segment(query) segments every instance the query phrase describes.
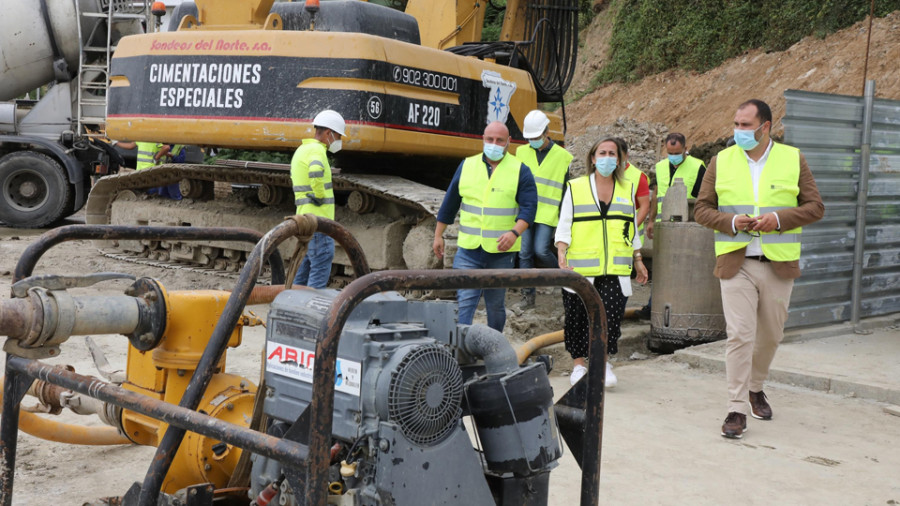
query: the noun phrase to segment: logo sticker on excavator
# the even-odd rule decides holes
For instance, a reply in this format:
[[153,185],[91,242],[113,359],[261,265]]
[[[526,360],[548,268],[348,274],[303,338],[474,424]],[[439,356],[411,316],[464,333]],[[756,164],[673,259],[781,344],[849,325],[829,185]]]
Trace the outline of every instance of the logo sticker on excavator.
[[517,87],[516,83],[504,80],[500,74],[496,72],[488,70],[483,70],[481,77],[484,88],[490,88],[490,92],[487,103],[487,122],[498,121],[505,124],[509,113],[511,98]]

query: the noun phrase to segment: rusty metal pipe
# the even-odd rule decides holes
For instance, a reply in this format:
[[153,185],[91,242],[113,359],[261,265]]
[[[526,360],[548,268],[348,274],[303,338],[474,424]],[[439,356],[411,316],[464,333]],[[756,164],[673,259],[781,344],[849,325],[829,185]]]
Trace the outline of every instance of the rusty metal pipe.
[[189,409],[177,406],[130,391],[118,386],[38,361],[12,356],[6,363],[9,370],[16,371],[35,379],[41,379],[121,407],[125,409],[163,421],[171,426],[169,430],[175,427],[190,431],[243,448],[293,466],[301,465],[307,456],[307,448],[301,444],[268,435],[232,424]]
[[[73,240],[181,240],[198,241],[219,240],[257,243],[263,236],[259,231],[245,228],[215,227],[175,227],[96,225],[70,225],[53,229],[41,235],[37,240],[26,248],[19,260],[14,271],[13,282],[19,281],[31,275],[39,259],[47,250],[60,243]],[[284,264],[279,251],[271,251],[267,257],[272,269],[272,284],[284,284]]]
[[306,483],[305,504],[318,506],[325,504],[327,492],[319,484],[326,482],[333,417],[335,364],[340,335],[345,323],[356,306],[369,296],[383,291],[476,288],[518,288],[548,286],[563,286],[573,289],[585,305],[591,328],[589,352],[591,362],[596,365],[588,370],[585,418],[584,456],[582,465],[581,506],[596,506],[598,501],[602,433],[604,376],[606,357],[606,314],[596,289],[582,276],[571,271],[544,269],[512,270],[489,269],[485,270],[415,271],[379,271],[356,279],[335,298],[318,332],[316,351],[316,372],[313,378],[313,398],[309,408],[311,412],[308,441],[310,450]]
[[34,304],[30,298],[28,299],[12,299],[0,301],[0,335],[16,339],[24,337],[32,327],[36,313]]
[[[248,301],[261,265],[261,258],[268,258],[284,240],[296,236],[310,236],[316,231],[324,233],[335,239],[348,255],[357,276],[368,274],[369,268],[364,252],[350,232],[335,221],[311,215],[292,217],[267,232],[250,253],[238,281],[227,302],[179,405],[192,410],[196,408],[225,350],[232,331]],[[161,486],[185,435],[185,429],[171,426],[166,432],[149,467],[141,488],[138,506],[156,506]]]
[[[131,444],[130,440],[121,435],[115,427],[104,426],[90,427],[66,423],[48,419],[26,411],[20,411],[19,429],[26,433],[38,438],[50,441],[68,444],[83,445],[108,445]],[[63,391],[57,384],[53,386]],[[0,393],[0,402],[2,402],[2,393]],[[28,390],[34,390],[34,386]]]

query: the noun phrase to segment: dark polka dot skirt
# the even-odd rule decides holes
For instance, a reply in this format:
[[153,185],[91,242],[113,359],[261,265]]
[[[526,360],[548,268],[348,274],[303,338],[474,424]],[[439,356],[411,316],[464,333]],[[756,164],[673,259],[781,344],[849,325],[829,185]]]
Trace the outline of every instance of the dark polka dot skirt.
[[[589,330],[587,312],[581,300],[577,294],[562,290],[565,315],[564,338],[566,349],[573,358],[587,358],[589,353]],[[593,286],[597,289],[606,312],[608,328],[608,337],[607,354],[613,355],[617,353],[617,342],[621,334],[621,323],[628,298],[623,294],[618,276],[610,275],[595,277]]]

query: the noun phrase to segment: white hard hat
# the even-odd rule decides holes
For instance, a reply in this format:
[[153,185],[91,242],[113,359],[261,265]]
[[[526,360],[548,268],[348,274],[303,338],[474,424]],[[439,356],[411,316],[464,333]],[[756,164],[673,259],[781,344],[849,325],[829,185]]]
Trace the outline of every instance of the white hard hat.
[[345,122],[341,115],[335,111],[331,110],[324,110],[316,115],[313,121],[313,126],[327,128],[332,130],[343,136],[345,135]]
[[523,136],[527,139],[535,139],[542,136],[550,121],[546,114],[539,110],[533,110],[527,114],[524,120]]

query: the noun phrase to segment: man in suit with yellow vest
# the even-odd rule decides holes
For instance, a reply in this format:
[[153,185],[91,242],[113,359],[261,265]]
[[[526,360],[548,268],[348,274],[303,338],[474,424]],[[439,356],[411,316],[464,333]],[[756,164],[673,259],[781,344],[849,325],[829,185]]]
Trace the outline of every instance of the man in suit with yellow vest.
[[801,227],[819,220],[824,216],[824,206],[805,158],[798,149],[771,141],[772,116],[769,105],[755,98],[740,105],[734,117],[734,138],[737,144],[722,151],[711,163],[703,179],[695,209],[695,219],[699,223],[715,230],[715,252],[717,259],[714,275],[720,279],[723,306],[726,323],[726,373],[729,397],[727,415],[720,434],[728,438],[740,438],[747,429],[746,414],[762,420],[770,420],[773,412],[762,389],[774,355],[782,339],[794,279],[800,276]]
[[[434,254],[443,258],[444,250],[443,232],[460,211],[458,247],[453,264],[453,269],[510,269],[514,267],[514,258],[521,246],[520,236],[534,220],[537,204],[537,192],[532,174],[528,167],[507,151],[510,138],[509,130],[503,123],[495,121],[486,126],[483,137],[483,152],[467,158],[460,164],[446,193],[438,215],[433,246]],[[483,292],[487,313],[488,326],[501,332],[505,325],[505,289],[459,289],[457,295],[460,324],[471,324],[479,301]]]
[[[345,122],[340,114],[332,110],[325,110],[316,115],[313,121],[315,132],[313,139],[304,139],[292,157],[291,166],[291,177],[297,214],[312,214],[333,220],[335,215],[331,168],[327,156],[327,152],[337,153],[341,148],[341,138],[345,133]],[[296,274],[293,284],[319,288],[326,288],[331,272],[331,266],[334,255],[334,239],[317,231],[309,242],[306,254]]]
[[[553,142],[548,135],[550,120],[542,111],[534,110],[527,114],[524,120],[523,136],[528,140],[528,144],[517,148],[515,156],[531,169],[537,189],[537,209],[533,225],[527,228],[522,234],[519,255],[519,268],[533,268],[535,255],[544,267],[557,268],[557,261],[553,245],[554,230],[559,220],[559,208],[565,186],[569,173],[569,166],[573,156],[561,146]],[[522,308],[535,307],[535,288],[528,288],[523,290]]]

